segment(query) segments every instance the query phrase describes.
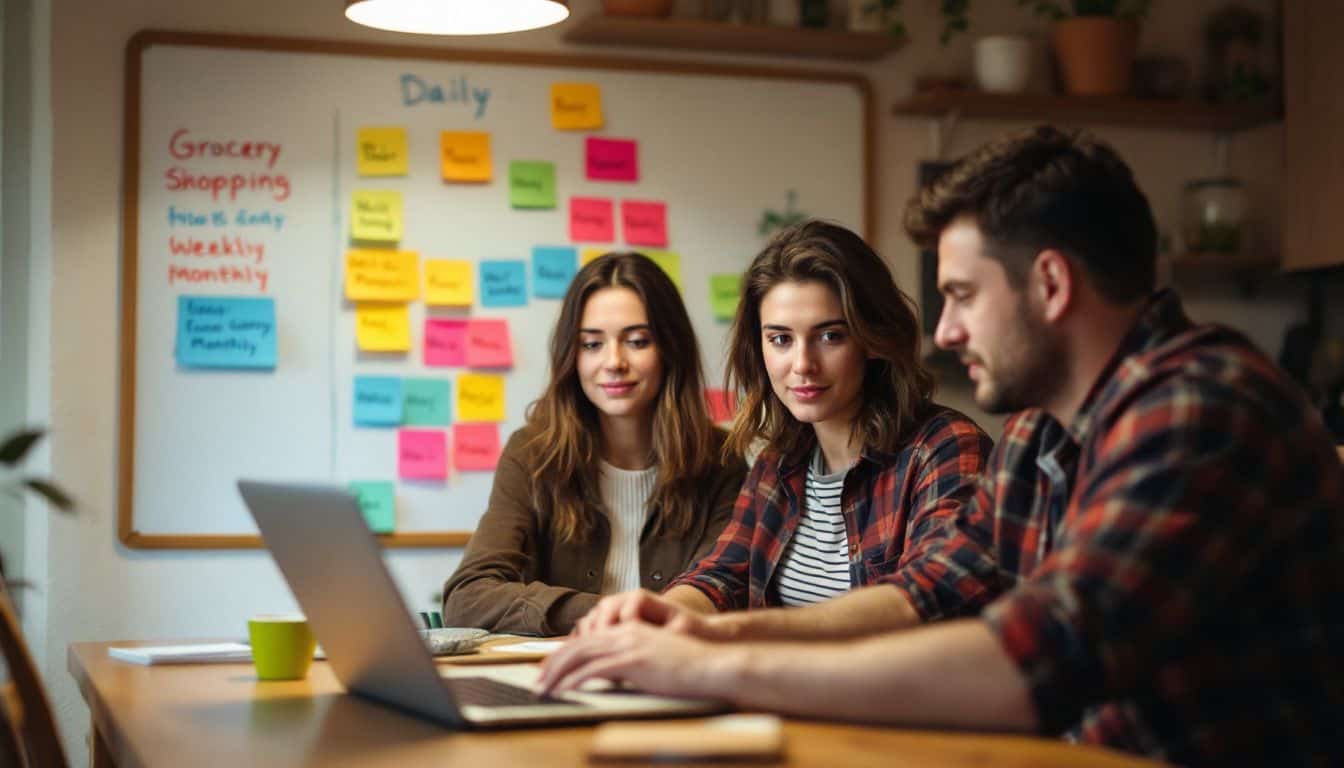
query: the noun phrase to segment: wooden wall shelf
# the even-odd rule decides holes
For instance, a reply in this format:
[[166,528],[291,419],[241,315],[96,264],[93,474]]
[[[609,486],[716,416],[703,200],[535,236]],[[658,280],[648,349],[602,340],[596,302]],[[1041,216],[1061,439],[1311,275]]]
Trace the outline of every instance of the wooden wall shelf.
[[1161,130],[1176,130],[1224,133],[1240,131],[1279,121],[1282,115],[1270,108],[1259,106],[1219,105],[1185,101],[1168,101],[1122,97],[1085,97],[1039,94],[995,94],[972,91],[948,90],[917,94],[894,105],[893,113],[900,116],[941,117],[954,114],[970,119],[1102,124]]
[[567,42],[598,45],[642,46],[728,53],[858,61],[876,60],[901,47],[902,41],[884,33],[784,27],[718,22],[678,17],[662,18],[609,16],[595,13],[568,23],[563,37]]

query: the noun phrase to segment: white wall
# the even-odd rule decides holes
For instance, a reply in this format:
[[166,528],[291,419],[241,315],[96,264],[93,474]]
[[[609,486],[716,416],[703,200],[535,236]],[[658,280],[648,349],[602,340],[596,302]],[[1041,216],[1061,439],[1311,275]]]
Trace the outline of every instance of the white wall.
[[[291,598],[267,555],[259,552],[152,552],[123,550],[115,536],[117,392],[117,344],[109,329],[117,327],[123,48],[127,37],[144,27],[406,42],[406,37],[365,31],[345,21],[335,0],[237,0],[211,3],[158,0],[37,0],[40,6],[51,1],[50,91],[53,133],[34,140],[51,142],[49,251],[43,247],[44,231],[35,232],[31,282],[50,280],[50,303],[35,295],[28,340],[39,348],[30,356],[30,413],[48,417],[53,430],[51,472],[73,490],[81,505],[77,518],[45,520],[29,537],[29,558],[44,585],[45,604],[33,612],[44,619],[30,634],[38,646],[73,765],[84,762],[88,713],[65,668],[65,648],[73,640],[239,635],[249,612],[286,607]],[[890,118],[889,103],[909,91],[915,73],[965,69],[968,41],[939,50],[931,1],[905,3],[916,42],[898,54],[860,69],[874,78],[879,96],[879,192],[883,218],[876,245],[894,261],[899,278],[915,293],[917,263],[900,230],[899,206],[912,191],[915,164],[928,152],[926,123]],[[1174,226],[1180,184],[1210,171],[1211,140],[1199,135],[1102,130],[1133,163],[1165,226]],[[1258,341],[1275,351],[1283,325],[1294,317],[1297,305],[1284,300],[1246,302],[1224,298],[1195,304],[1196,316],[1229,320],[1248,327]],[[1196,0],[1186,3],[1158,3],[1145,38],[1146,49],[1186,54],[1197,49],[1197,20],[1222,0]],[[388,559],[410,598],[422,603],[457,563],[458,553],[394,551]],[[1233,167],[1272,191],[1281,164],[1278,129],[1268,128],[1232,142]],[[470,42],[463,45],[549,51],[569,50],[554,29]],[[1034,21],[1008,3],[993,3],[993,9],[976,9],[975,31],[1037,28]],[[1008,127],[988,124],[961,127],[948,149],[956,155]],[[597,0],[573,0],[573,10],[580,15],[597,7]],[[691,58],[685,55],[630,51],[638,55]],[[35,193],[41,198],[43,178],[34,177]]]

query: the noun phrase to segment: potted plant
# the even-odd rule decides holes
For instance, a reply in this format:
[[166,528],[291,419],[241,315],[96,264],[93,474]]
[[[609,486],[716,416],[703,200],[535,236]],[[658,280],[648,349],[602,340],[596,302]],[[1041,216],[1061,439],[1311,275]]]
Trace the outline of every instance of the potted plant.
[[1036,14],[1052,19],[1051,40],[1060,68],[1066,91],[1076,95],[1116,95],[1130,92],[1138,35],[1138,24],[1147,13],[1151,0],[1071,0],[1071,12],[1054,0],[1018,0],[1019,5],[1032,7]]
[[[908,36],[908,30],[898,14],[902,0],[852,0],[850,23],[851,29],[859,30],[878,31],[885,30],[894,36],[904,39]],[[969,27],[968,12],[970,0],[939,0],[939,9],[944,22],[939,41],[945,46],[958,33],[966,31]]]
[[[10,435],[0,442],[0,495],[18,498],[26,491],[42,497],[56,509],[68,513],[73,507],[73,501],[59,486],[49,481],[20,474],[17,468],[31,449],[43,435],[43,431],[38,429],[24,429]],[[21,581],[9,581],[5,579],[2,560],[0,563],[0,593],[7,587],[28,586]]]

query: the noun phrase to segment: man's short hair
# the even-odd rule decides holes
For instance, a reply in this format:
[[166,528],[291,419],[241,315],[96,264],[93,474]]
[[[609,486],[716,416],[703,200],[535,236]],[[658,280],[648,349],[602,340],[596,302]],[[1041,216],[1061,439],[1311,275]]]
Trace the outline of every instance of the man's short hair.
[[1147,199],[1138,188],[1128,167],[1113,149],[1087,135],[1041,126],[988,144],[957,162],[935,183],[918,193],[907,206],[904,224],[908,235],[923,248],[934,250],[941,234],[957,217],[972,216],[988,243],[987,255],[1001,261],[1016,286],[1022,287],[1030,264],[1041,250],[1056,248],[1082,265],[1101,296],[1116,304],[1128,304],[1144,298],[1154,290],[1156,279],[1156,225]]

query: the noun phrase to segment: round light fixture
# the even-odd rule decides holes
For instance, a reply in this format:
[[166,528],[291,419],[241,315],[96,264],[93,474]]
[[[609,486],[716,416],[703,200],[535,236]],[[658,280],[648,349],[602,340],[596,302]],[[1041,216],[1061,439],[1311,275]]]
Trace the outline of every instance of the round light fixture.
[[346,0],[345,17],[359,24],[383,30],[422,34],[455,35],[485,35],[528,30],[556,24],[568,17],[567,0]]

